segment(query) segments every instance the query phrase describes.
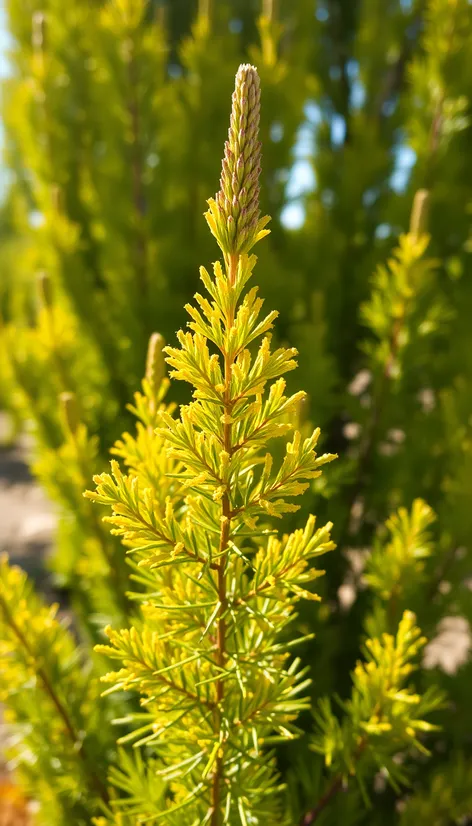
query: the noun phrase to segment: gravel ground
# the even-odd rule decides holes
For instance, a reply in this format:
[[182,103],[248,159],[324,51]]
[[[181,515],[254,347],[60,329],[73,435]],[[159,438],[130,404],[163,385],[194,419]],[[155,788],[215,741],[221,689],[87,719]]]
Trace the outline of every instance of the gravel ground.
[[21,442],[11,447],[0,449],[0,551],[9,555],[11,562],[21,565],[41,587],[46,586],[45,562],[51,544],[55,521],[54,512],[44,493],[32,478],[26,463],[26,445]]
[[[20,565],[32,577],[43,592],[50,593],[46,562],[51,545],[55,522],[53,509],[43,492],[31,476],[26,463],[27,444],[23,439],[11,447],[0,448],[0,553],[7,553],[13,563]],[[24,799],[20,791],[12,782],[2,759],[2,741],[4,733],[0,724],[0,826],[30,826],[29,805]],[[0,417],[0,433],[3,424]]]

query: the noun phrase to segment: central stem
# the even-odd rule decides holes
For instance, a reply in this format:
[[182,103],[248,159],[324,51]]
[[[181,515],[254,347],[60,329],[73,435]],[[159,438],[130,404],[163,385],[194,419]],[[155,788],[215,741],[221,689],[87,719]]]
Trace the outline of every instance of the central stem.
[[[224,668],[226,657],[226,625],[225,616],[227,605],[226,572],[227,560],[227,550],[230,533],[231,519],[231,507],[228,488],[222,498],[221,530],[219,548],[219,559],[217,571],[217,579],[218,599],[220,605],[217,618],[216,655],[216,663],[219,670]],[[229,353],[224,353],[224,382],[223,413],[224,417],[223,436],[223,449],[230,456],[232,452],[231,399],[231,375],[232,359]],[[220,793],[224,770],[223,753],[223,748],[221,744],[215,763],[215,767],[212,780],[212,811],[211,826],[220,826]],[[224,697],[224,680],[219,678],[216,685],[215,732],[219,735],[221,730],[222,712]],[[231,287],[235,282],[239,256],[234,255],[229,258],[227,266],[228,279]],[[234,308],[228,312],[225,322],[227,330],[231,330],[234,320]]]

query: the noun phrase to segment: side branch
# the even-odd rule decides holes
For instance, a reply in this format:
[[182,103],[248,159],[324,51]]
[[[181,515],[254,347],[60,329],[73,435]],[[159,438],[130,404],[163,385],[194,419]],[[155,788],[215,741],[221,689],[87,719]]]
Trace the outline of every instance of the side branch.
[[90,764],[82,742],[66,707],[59,697],[53,684],[46,671],[37,661],[35,654],[21,629],[16,622],[5,600],[0,595],[0,607],[3,612],[6,621],[24,650],[34,665],[34,670],[42,685],[45,692],[55,708],[57,713],[63,724],[65,732],[72,745],[72,750],[82,762],[89,785],[92,791],[107,804],[109,799],[107,790]]
[[[344,776],[340,771],[334,778],[316,805],[302,817],[299,826],[310,826],[317,821],[319,816],[339,791],[343,790],[344,784]],[[363,737],[354,754],[354,763],[358,760],[364,751],[367,745],[367,739]]]

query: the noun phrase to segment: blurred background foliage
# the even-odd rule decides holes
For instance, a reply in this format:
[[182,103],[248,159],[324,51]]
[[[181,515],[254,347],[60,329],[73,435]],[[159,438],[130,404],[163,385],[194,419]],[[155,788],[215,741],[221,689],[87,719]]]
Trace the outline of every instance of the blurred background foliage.
[[[7,169],[0,217],[1,403],[17,423],[34,431],[33,470],[59,509],[58,535],[51,564],[57,583],[68,591],[86,638],[94,639],[103,622],[127,614],[122,596],[128,574],[117,545],[82,494],[93,473],[106,467],[110,446],[133,421],[126,408],[143,375],[149,335],[158,330],[170,343],[185,320],[184,305],[197,289],[198,267],[215,259],[216,249],[202,217],[206,199],[216,191],[234,74],[241,60],[257,64],[262,84],[263,212],[272,216],[270,237],[261,248],[257,276],[268,307],[280,310],[276,336],[298,348],[300,368],[288,382],[309,392],[309,402],[299,413],[301,427],[314,423],[322,428],[323,447],[341,457],[305,497],[305,508],[333,521],[338,551],[329,556],[321,608],[308,607],[299,621],[318,633],[303,653],[314,675],[313,694],[346,692],[376,587],[394,601],[393,620],[406,608],[416,611],[420,627],[430,638],[446,616],[472,622],[470,544],[472,529],[472,234],[472,6],[469,0],[217,0],[159,2],[153,0],[7,0],[8,75],[3,84],[4,157]],[[439,716],[443,728],[434,758],[411,769],[416,795],[396,813],[391,791],[377,795],[375,813],[363,815],[354,792],[338,802],[325,822],[407,823],[427,818],[436,825],[458,822],[471,813],[470,794],[472,711],[467,697],[472,675],[472,664],[462,664],[456,676],[436,668],[433,679],[447,690],[450,704]],[[403,557],[382,526],[396,508],[409,508],[419,496],[437,513],[429,553],[414,554],[420,511],[411,510],[411,524],[396,525]],[[451,784],[457,786],[457,817],[448,806]],[[172,387],[172,400],[185,401],[182,387]],[[431,669],[420,673],[425,687],[433,680]],[[368,577],[361,569],[373,545]],[[395,594],[378,580],[382,570]],[[382,549],[391,561],[383,570]]]

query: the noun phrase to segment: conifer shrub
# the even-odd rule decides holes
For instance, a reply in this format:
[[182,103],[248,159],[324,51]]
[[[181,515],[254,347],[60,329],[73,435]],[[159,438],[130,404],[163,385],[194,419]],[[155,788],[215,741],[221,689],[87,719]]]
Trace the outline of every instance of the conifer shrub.
[[[211,271],[200,268],[203,289],[186,308],[190,320],[173,347],[155,332],[149,343],[145,377],[130,409],[138,423],[114,444],[111,472],[94,474],[95,487],[83,499],[83,518],[94,525],[94,542],[82,560],[84,584],[76,605],[83,622],[71,633],[53,608],[45,605],[21,570],[3,560],[0,569],[2,696],[11,737],[7,750],[24,791],[37,805],[34,816],[37,826],[167,824],[198,826],[280,824],[409,822],[423,818],[438,824],[458,823],[470,814],[468,744],[440,679],[419,668],[425,640],[412,605],[431,631],[438,606],[430,604],[435,591],[433,511],[421,498],[395,510],[379,531],[365,565],[361,594],[356,604],[362,630],[354,638],[355,651],[335,648],[337,633],[359,618],[329,620],[330,601],[340,554],[331,538],[332,524],[304,514],[303,498],[330,485],[332,453],[316,453],[320,435],[300,415],[306,394],[286,391],[286,374],[295,369],[297,351],[272,340],[276,312],[265,313],[255,285],[258,261],[252,250],[269,233],[259,207],[260,145],[259,139],[260,81],[255,67],[244,63],[238,70],[219,189],[204,216],[221,252]],[[373,370],[372,419],[348,495],[357,495],[370,461],[380,414],[405,365],[423,290],[427,290],[434,264],[426,257],[425,208],[427,197],[422,192],[416,198],[409,232],[402,236],[387,266],[379,269],[362,314],[372,333],[366,348]],[[78,487],[97,459],[93,442],[80,418],[80,400],[69,393],[61,396],[66,458],[76,469]],[[166,400],[172,379],[190,384],[193,400],[179,407]],[[455,756],[444,769],[431,751],[437,744]],[[42,279],[45,310],[49,310],[47,280]],[[326,555],[328,578],[316,558]],[[371,808],[383,782],[389,787]],[[449,695],[461,697],[453,680]]]
[[[468,580],[467,562],[460,557],[472,530],[470,506],[470,275],[471,133],[470,110],[472,24],[469,0],[317,0],[296,0],[181,3],[150,0],[107,0],[97,6],[81,0],[64,16],[62,0],[6,0],[9,73],[3,84],[2,110],[8,174],[0,217],[0,397],[16,423],[35,431],[31,468],[54,502],[59,518],[51,566],[56,581],[88,616],[113,615],[116,594],[111,586],[117,542],[99,527],[81,493],[86,479],[105,466],[111,445],[133,423],[127,405],[140,381],[149,338],[156,329],[170,342],[183,322],[182,308],[194,293],[196,267],[211,259],[212,238],[199,218],[216,177],[227,117],[225,103],[237,65],[249,59],[258,66],[266,96],[260,119],[264,153],[262,212],[272,215],[271,234],[260,248],[258,280],[267,299],[280,313],[273,328],[277,342],[294,344],[301,354],[299,372],[285,377],[291,394],[303,385],[308,395],[299,409],[300,422],[316,422],[338,462],[309,489],[302,506],[332,520],[340,553],[327,559],[332,599],[354,573],[343,552],[370,546],[377,529],[393,511],[420,496],[438,513],[437,574],[452,567],[455,582]],[[429,217],[421,233],[405,233],[416,191],[428,191]],[[437,596],[439,607],[430,623],[468,603],[464,589]],[[82,437],[74,446],[59,395],[72,393]],[[173,402],[189,401],[184,382],[173,389]],[[352,648],[356,648],[361,622],[356,622]],[[346,635],[340,630],[334,646],[340,648]]]

